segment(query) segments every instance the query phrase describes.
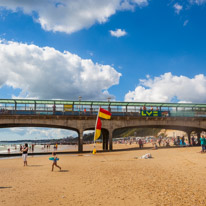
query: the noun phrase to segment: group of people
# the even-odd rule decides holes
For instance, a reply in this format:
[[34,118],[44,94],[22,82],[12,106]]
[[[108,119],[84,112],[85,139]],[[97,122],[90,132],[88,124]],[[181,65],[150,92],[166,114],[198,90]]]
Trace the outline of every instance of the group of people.
[[185,138],[183,135],[182,137],[178,136],[177,138],[172,141],[174,141],[174,145],[185,146],[186,146]]
[[156,146],[157,144],[160,146],[158,147],[163,146],[169,147],[170,145],[170,139],[169,138],[165,138],[159,137],[161,138],[157,139]]
[[[22,155],[24,166],[28,166],[27,161],[28,154],[29,148],[27,143],[25,143],[24,147],[23,145],[21,149]],[[52,155],[53,155],[52,162],[53,160],[52,167],[52,171],[54,170],[54,166],[58,167],[61,171],[61,167],[58,165],[57,164],[58,157],[56,156],[56,152],[53,152]]]
[[0,114],[9,114],[9,111],[7,109],[1,108],[0,110]]

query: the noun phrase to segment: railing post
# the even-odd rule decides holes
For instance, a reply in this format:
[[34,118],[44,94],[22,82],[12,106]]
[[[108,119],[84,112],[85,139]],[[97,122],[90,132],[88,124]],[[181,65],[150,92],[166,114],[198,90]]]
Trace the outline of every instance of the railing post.
[[34,107],[34,112],[36,115],[36,102],[35,100]]
[[15,113],[16,115],[17,105],[16,100],[15,102]]

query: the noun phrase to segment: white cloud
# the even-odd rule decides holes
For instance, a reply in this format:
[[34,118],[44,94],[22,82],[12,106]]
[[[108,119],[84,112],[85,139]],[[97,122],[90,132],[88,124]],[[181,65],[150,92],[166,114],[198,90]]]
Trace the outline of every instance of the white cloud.
[[0,87],[6,85],[15,88],[20,88],[22,91],[19,97],[50,99],[78,99],[78,96],[82,96],[83,100],[94,99],[106,99],[108,96],[112,96],[106,91],[113,85],[118,85],[121,74],[117,72],[114,68],[108,65],[102,65],[94,62],[90,59],[82,59],[78,56],[67,51],[61,53],[61,52],[50,47],[44,47],[42,48],[32,44],[32,45],[14,42],[8,42],[0,41],[0,63],[1,61],[0,70],[1,73],[0,78]]
[[180,12],[183,8],[184,7],[177,3],[175,4],[173,5],[175,6],[173,6],[175,10],[175,11],[178,15]]
[[206,0],[189,0],[190,3],[193,4],[201,5],[205,3],[206,3]]
[[183,26],[186,26],[188,24],[189,20],[185,20]]
[[182,102],[191,102],[196,103],[194,102],[201,103],[206,102],[206,77],[202,74],[197,75],[192,78],[191,78],[184,76],[174,76],[170,73],[165,73],[159,77],[155,77],[154,79],[149,78],[141,80],[140,81],[140,85],[136,87],[134,91],[129,91],[125,96],[125,101],[137,101],[146,102],[144,101],[153,102],[171,102],[174,98]]
[[118,38],[126,35],[128,33],[124,30],[120,29],[116,29],[115,31],[110,30],[110,34],[113,36]]
[[9,10],[16,12],[20,10],[24,12],[25,14],[33,16],[36,22],[39,22],[44,30],[50,31],[54,31],[65,32],[69,34],[76,31],[80,30],[84,28],[88,28],[97,23],[105,23],[109,17],[113,15],[119,10],[133,10],[137,6],[141,7],[148,5],[148,0],[85,0],[60,0],[62,1],[52,0],[49,1],[45,0],[17,0],[19,1],[13,0],[0,0],[0,7]]
[[0,130],[1,134],[0,141],[5,140],[9,141],[14,140],[29,140],[52,139],[57,139],[64,138],[70,136],[71,136],[75,137],[79,135],[74,131],[62,129],[44,128],[39,128],[31,127],[25,128],[3,128]]

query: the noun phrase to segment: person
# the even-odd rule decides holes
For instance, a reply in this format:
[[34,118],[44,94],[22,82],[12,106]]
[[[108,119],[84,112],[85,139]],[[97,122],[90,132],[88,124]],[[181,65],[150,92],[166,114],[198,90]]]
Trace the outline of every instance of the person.
[[139,147],[140,149],[143,148],[143,143],[141,139],[139,139]]
[[56,152],[54,152],[52,153],[54,160],[53,158],[52,170],[53,172],[54,166],[55,166],[59,168],[61,171],[61,167],[57,165],[57,159]]
[[151,149],[155,150],[158,149],[156,142],[153,144],[153,148]]
[[191,139],[192,139],[192,146],[195,146],[195,140],[193,135]]
[[182,139],[180,137],[180,144],[178,145],[182,146]]
[[160,137],[158,141],[159,145],[159,148],[161,146],[162,138]]
[[22,149],[22,157],[24,162],[24,166],[27,166],[27,162],[28,150],[28,145],[26,142],[24,146]]
[[55,103],[53,106],[53,113],[55,116],[56,107]]
[[22,152],[22,145],[20,145],[20,152]]
[[182,140],[182,144],[184,147],[185,143],[185,139],[183,135]]
[[204,152],[205,150],[205,137],[203,135],[200,139],[201,144],[202,148],[201,152]]
[[168,138],[166,141],[166,147],[170,147],[170,142]]
[[32,144],[32,152],[34,152],[34,144]]
[[177,145],[180,145],[180,137],[178,135],[177,140]]

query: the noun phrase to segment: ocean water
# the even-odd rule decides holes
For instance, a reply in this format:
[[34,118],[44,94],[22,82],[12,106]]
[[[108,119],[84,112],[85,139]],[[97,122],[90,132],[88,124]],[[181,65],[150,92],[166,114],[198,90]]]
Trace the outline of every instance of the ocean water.
[[[0,154],[10,153],[8,151],[9,148],[10,152],[11,153],[21,153],[20,149],[20,145],[25,145],[21,142],[17,142],[13,143],[0,143]],[[35,145],[34,148],[34,152],[42,152],[42,153],[46,152],[50,152],[57,151],[54,149],[54,145],[50,145],[50,148],[45,147],[47,146],[41,145]],[[78,147],[73,145],[58,145],[58,151],[77,151]],[[29,143],[29,153],[32,153],[31,148],[32,143]]]
[[20,144],[15,144],[17,145],[12,144],[8,143],[10,144],[6,143],[0,143],[0,154],[7,153],[8,153],[8,149],[10,149],[10,153],[16,153],[20,152]]

